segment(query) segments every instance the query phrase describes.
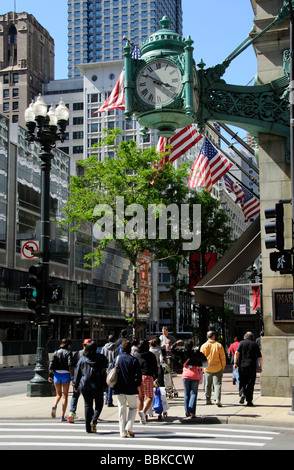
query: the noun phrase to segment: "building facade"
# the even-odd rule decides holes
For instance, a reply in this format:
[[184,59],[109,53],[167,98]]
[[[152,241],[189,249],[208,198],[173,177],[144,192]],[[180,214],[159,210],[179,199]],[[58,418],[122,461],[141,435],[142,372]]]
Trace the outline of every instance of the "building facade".
[[[261,393],[266,396],[292,396],[292,390],[294,378],[294,365],[293,358],[294,344],[293,337],[294,333],[293,314],[293,279],[291,275],[282,275],[270,269],[269,257],[270,251],[265,248],[264,209],[273,206],[280,200],[291,200],[291,169],[286,157],[287,152],[285,138],[276,135],[263,133],[259,135],[259,157],[261,208],[261,241],[263,296],[264,324],[264,336],[261,341],[261,348],[263,356],[263,371],[261,375]],[[268,83],[284,75],[284,63],[285,51],[289,51],[290,43],[289,17],[278,23],[255,42],[254,47],[258,61],[258,84]],[[279,13],[284,3],[280,0],[250,0],[255,14],[255,30],[252,34],[253,37],[265,28]],[[291,204],[284,205],[285,213],[285,248],[292,248],[292,227]]]
[[122,38],[125,36],[136,45],[140,44],[158,29],[158,24],[164,15],[168,16],[172,22],[171,29],[182,35],[182,13],[181,0],[147,0],[143,1],[133,0],[68,0],[68,78],[76,78],[81,76],[79,67],[81,64],[121,60],[123,56],[123,43]]
[[43,28],[33,16],[25,12],[21,13],[10,12],[0,16],[0,113],[9,118],[11,123],[19,123],[20,126],[25,127],[24,113],[29,104],[42,91],[42,84],[54,79],[54,41],[45,28]]

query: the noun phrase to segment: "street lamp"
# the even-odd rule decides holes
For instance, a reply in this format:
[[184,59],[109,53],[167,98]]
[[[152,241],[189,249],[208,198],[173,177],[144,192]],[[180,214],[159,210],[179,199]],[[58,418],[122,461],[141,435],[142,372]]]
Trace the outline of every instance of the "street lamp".
[[65,132],[69,115],[69,111],[62,99],[56,109],[52,105],[48,113],[47,106],[40,94],[35,102],[31,103],[25,112],[25,118],[27,130],[26,139],[29,142],[36,142],[40,144],[39,158],[41,159],[41,223],[40,254],[41,262],[43,266],[42,291],[42,313],[41,318],[38,322],[38,332],[36,358],[35,375],[28,385],[27,396],[51,396],[52,387],[48,380],[48,368],[49,362],[47,345],[48,341],[49,313],[49,302],[48,298],[49,274],[50,248],[50,181],[51,161],[53,157],[52,150],[55,147],[58,140],[63,142],[65,138]]

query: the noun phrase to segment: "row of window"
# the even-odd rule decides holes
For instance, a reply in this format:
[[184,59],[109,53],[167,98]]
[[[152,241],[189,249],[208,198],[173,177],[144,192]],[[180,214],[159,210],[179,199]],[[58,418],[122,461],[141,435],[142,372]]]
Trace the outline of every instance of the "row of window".
[[[5,98],[9,98],[10,96],[10,90],[8,87],[7,89],[3,89],[3,96],[4,100]],[[13,88],[12,91],[12,97],[18,97],[19,95],[19,89],[17,88]]]
[[3,76],[3,84],[14,84],[19,83],[19,73],[15,72],[11,72],[13,73],[5,73]]
[[[9,101],[5,103],[3,103],[3,111],[7,113],[9,110],[10,112],[10,103]],[[12,111],[18,111],[18,101],[13,101],[12,104]]]

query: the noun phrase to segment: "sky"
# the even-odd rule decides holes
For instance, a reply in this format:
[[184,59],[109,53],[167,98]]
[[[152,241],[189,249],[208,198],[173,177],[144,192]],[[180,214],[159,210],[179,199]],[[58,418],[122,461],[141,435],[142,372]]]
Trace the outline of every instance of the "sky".
[[[194,57],[196,64],[203,58],[206,68],[220,63],[246,39],[253,25],[254,16],[250,0],[182,0],[183,16],[183,37],[190,35],[194,43]],[[34,15],[40,24],[46,28],[55,41],[55,79],[67,79],[67,0],[50,0],[49,2],[41,0],[1,0],[0,14],[13,11],[15,6],[18,13],[24,11]],[[257,72],[257,62],[252,45],[234,60],[228,68],[223,78],[229,83],[239,85],[246,85],[252,81]]]

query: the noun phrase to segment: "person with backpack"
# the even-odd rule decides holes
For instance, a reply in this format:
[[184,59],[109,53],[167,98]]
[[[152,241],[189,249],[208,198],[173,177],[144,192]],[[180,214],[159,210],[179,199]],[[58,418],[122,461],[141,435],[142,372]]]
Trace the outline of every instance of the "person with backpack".
[[[73,389],[73,393],[71,401],[69,417],[68,418],[68,422],[73,424],[76,416],[76,412],[78,401],[80,394],[80,390],[74,391]],[[91,342],[91,339],[85,339],[83,342],[83,349],[76,352],[73,357],[73,365],[75,369],[80,359],[84,354],[85,349],[87,344]]]
[[[109,371],[114,360],[117,354],[117,348],[115,343],[115,339],[114,335],[109,335],[108,340],[108,341],[103,347],[101,351],[102,354],[107,358],[108,362],[108,371]],[[113,389],[112,387],[108,387],[108,388],[105,395],[105,403],[108,407],[112,407],[114,406],[113,401]]]
[[[85,424],[87,433],[96,433],[96,426],[103,407],[103,395],[106,385],[106,370],[108,366],[108,362],[106,358],[103,354],[97,353],[97,343],[93,341],[87,344],[83,355],[79,361],[75,371],[73,384],[74,390],[80,389],[84,399],[85,411]],[[93,407],[93,401],[95,404],[95,410]]]

